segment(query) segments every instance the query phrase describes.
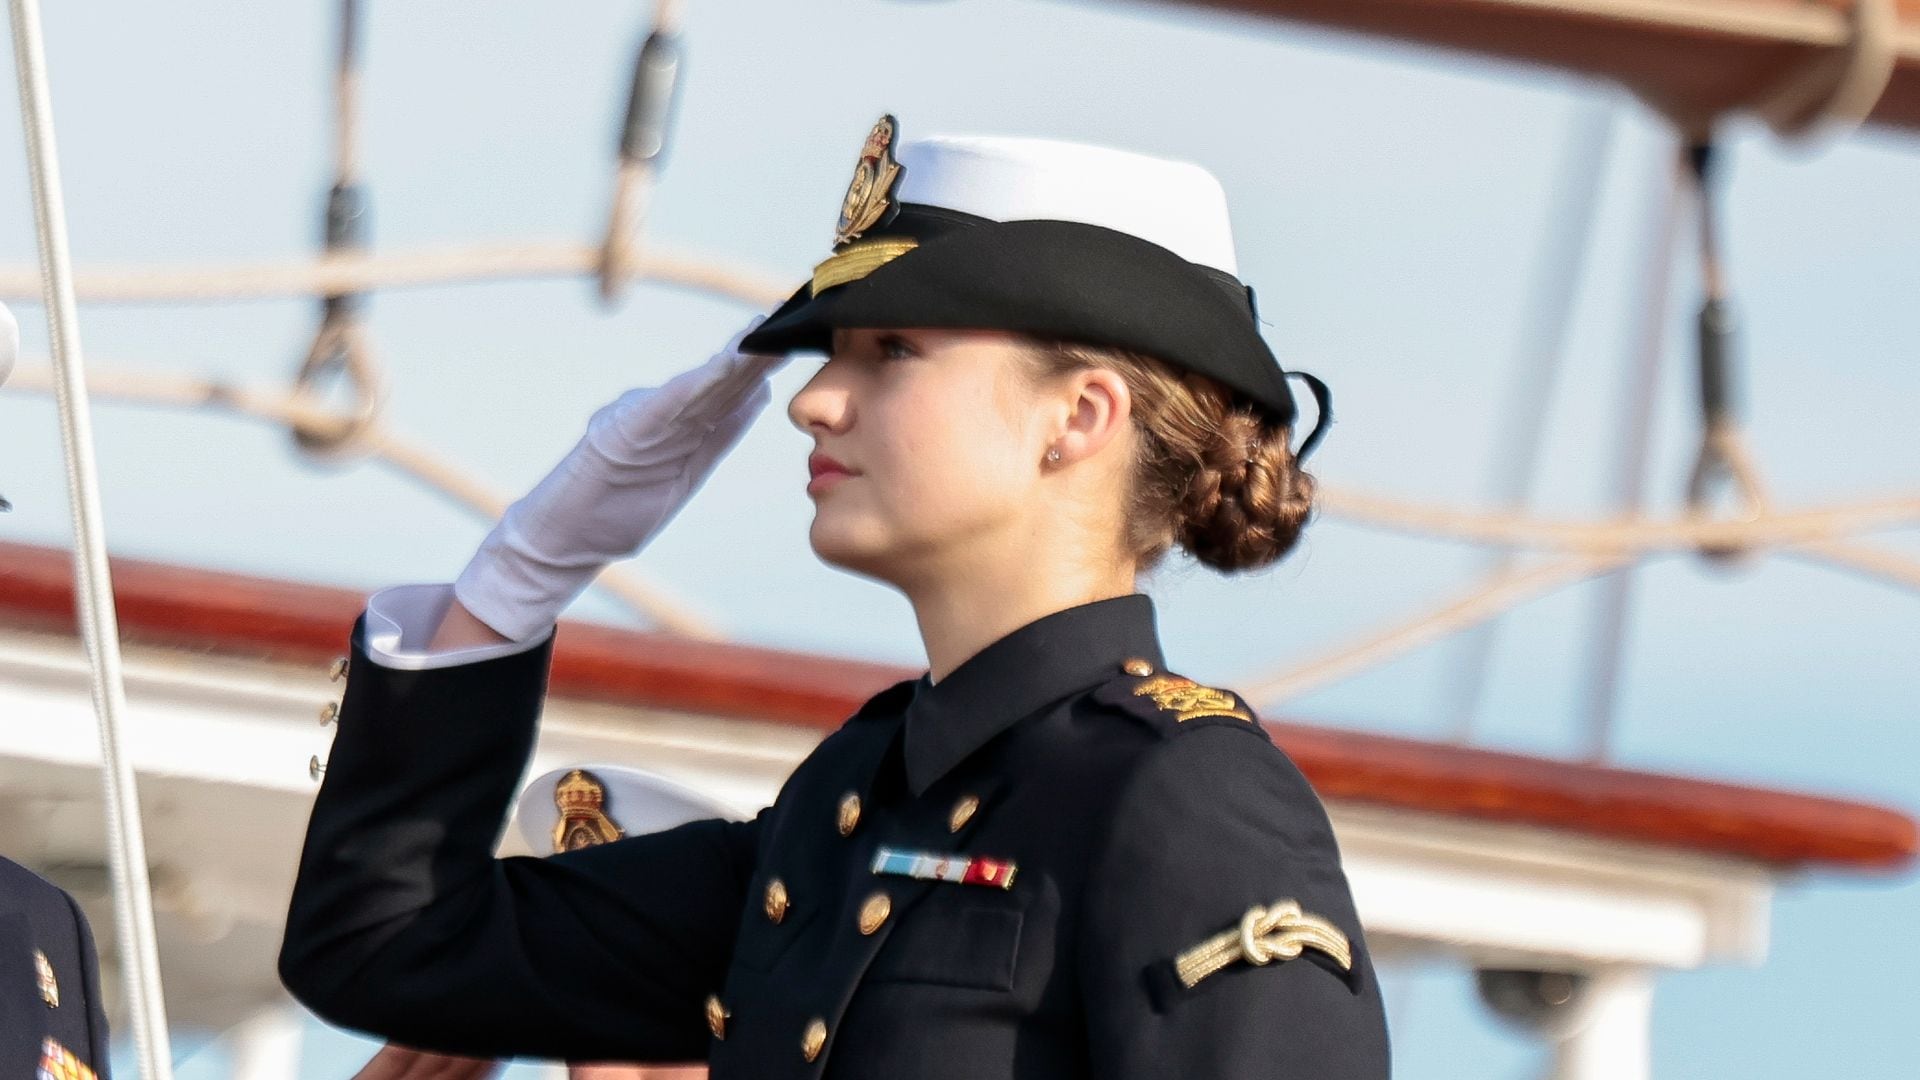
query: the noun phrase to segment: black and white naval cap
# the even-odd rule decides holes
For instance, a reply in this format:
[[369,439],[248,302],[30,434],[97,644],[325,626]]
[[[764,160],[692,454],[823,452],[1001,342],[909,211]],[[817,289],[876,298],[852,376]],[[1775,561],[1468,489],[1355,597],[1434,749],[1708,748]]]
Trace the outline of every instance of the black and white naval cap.
[[1099,146],[1024,137],[938,136],[900,142],[897,120],[886,115],[869,132],[842,208],[832,254],[796,292],[740,344],[748,352],[828,351],[835,328],[906,328],[995,329],[1135,351],[1214,378],[1285,425],[1293,425],[1298,415],[1288,376],[1305,380],[1319,406],[1315,426],[1296,451],[1303,460],[1323,436],[1331,419],[1330,392],[1321,380],[1303,371],[1285,372],[1259,333],[1253,291],[1240,280],[1224,191],[1215,176],[1198,165]]

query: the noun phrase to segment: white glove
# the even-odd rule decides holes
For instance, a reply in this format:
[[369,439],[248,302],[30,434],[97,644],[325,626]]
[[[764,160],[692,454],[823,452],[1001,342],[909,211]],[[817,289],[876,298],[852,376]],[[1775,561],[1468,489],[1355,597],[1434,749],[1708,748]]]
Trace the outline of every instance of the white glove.
[[610,561],[633,555],[664,527],[695,492],[772,397],[767,378],[787,357],[739,353],[740,340],[765,320],[757,316],[704,365],[680,373],[660,387],[630,390],[592,415],[585,435],[560,463],[525,496],[510,506],[454,583],[454,596],[479,620],[510,639],[524,641],[544,632]]

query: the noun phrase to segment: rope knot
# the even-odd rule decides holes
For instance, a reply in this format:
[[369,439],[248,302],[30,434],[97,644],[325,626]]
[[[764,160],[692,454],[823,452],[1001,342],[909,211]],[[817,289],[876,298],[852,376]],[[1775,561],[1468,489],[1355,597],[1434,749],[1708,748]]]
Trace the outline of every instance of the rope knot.
[[1182,984],[1190,988],[1201,980],[1241,959],[1257,967],[1275,961],[1296,959],[1310,946],[1332,958],[1344,970],[1351,969],[1351,946],[1345,934],[1326,918],[1305,912],[1295,900],[1281,899],[1270,905],[1252,905],[1241,918],[1237,927],[1223,932],[1180,954],[1175,961],[1175,972]]

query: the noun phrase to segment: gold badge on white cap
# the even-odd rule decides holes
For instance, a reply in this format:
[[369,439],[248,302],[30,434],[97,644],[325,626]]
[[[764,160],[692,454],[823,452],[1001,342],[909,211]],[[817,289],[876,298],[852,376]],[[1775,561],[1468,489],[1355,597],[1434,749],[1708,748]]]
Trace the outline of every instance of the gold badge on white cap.
[[867,136],[844,200],[835,235],[835,247],[848,243],[884,219],[892,205],[891,194],[903,171],[893,155],[898,129],[897,120],[891,114],[880,117]]

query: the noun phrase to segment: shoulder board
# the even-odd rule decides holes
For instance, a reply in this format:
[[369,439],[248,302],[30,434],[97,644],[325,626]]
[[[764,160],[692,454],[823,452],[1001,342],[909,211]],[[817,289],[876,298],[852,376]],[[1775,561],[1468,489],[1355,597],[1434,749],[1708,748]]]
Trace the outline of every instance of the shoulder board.
[[1223,724],[1246,728],[1265,734],[1252,707],[1232,691],[1203,685],[1176,673],[1162,671],[1146,675],[1120,674],[1093,690],[1092,698],[1144,722],[1167,737],[1204,726]]

